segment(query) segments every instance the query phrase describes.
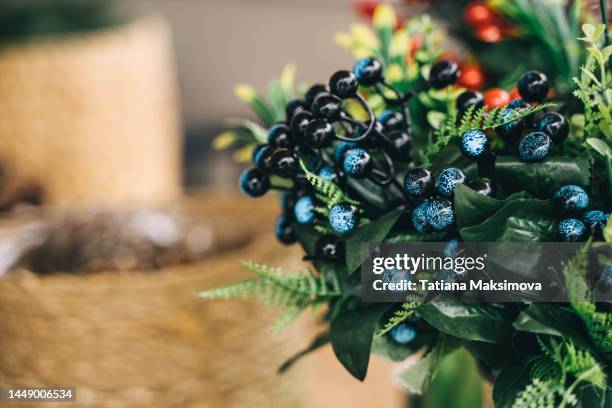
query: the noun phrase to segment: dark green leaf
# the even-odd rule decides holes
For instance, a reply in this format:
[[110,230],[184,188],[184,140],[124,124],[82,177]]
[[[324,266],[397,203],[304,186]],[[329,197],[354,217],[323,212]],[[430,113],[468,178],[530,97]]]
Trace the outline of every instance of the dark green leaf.
[[369,362],[373,336],[380,319],[388,307],[388,305],[377,304],[376,306],[367,307],[360,307],[356,309],[340,309],[332,319],[331,324],[331,338],[332,346],[337,358],[349,372],[359,380],[363,380],[366,375]]
[[530,382],[530,371],[525,361],[521,361],[513,360],[500,373],[496,379],[493,390],[493,397],[495,408],[511,408],[518,395]]
[[465,242],[496,242],[501,241],[510,242],[551,241],[554,236],[554,228],[556,224],[556,219],[549,202],[545,200],[525,199],[519,198],[508,203],[480,224],[460,229],[460,234]]
[[360,228],[347,239],[346,244],[346,257],[347,273],[351,274],[364,262],[368,254],[362,251],[362,243],[370,243],[376,245],[382,242],[387,236],[403,212],[400,210],[395,210],[385,215],[379,219],[369,223]]
[[309,345],[305,349],[298,352],[285,361],[277,370],[278,374],[283,374],[291,367],[300,359],[304,356],[314,351],[330,342],[330,333],[324,332],[315,337]]
[[526,163],[515,157],[505,157],[497,157],[496,164],[496,175],[498,183],[502,185],[507,192],[526,191],[537,197],[548,198],[562,186],[570,184],[587,187],[589,183],[589,165],[587,159],[572,159],[564,157],[551,157],[540,163]]
[[464,339],[503,344],[510,344],[513,329],[511,323],[514,319],[513,313],[501,308],[486,304],[468,304],[444,302],[432,302],[424,304],[417,309],[417,313],[433,326],[442,332]]

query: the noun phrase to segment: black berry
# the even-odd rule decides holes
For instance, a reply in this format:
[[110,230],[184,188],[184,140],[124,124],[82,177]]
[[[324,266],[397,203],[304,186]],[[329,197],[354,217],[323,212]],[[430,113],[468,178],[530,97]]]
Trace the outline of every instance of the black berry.
[[331,124],[321,119],[315,119],[309,122],[304,133],[304,141],[310,146],[314,148],[325,148],[330,146],[335,136],[335,132]]
[[315,116],[326,119],[331,122],[335,122],[339,119],[342,107],[342,101],[338,97],[333,95],[329,93],[320,93],[313,102],[312,106],[312,110]]
[[296,175],[298,170],[298,163],[296,158],[291,151],[287,149],[282,148],[276,150],[271,157],[271,172],[276,175],[282,177],[286,178],[290,178]]
[[308,108],[308,110],[312,110],[312,105],[315,99],[322,93],[327,93],[329,92],[329,88],[325,85],[321,84],[315,84],[309,88],[305,95],[305,102]]
[[457,110],[459,114],[459,118],[471,107],[473,107],[473,111],[475,111],[483,107],[484,107],[484,99],[483,95],[479,92],[471,91],[465,91],[457,98],[456,103]]
[[389,153],[396,159],[403,162],[408,162],[411,158],[412,139],[411,135],[407,132],[401,130],[397,130],[388,134],[387,138],[390,143],[388,149]]
[[304,101],[297,99],[295,99],[288,102],[285,108],[286,118],[286,119],[289,124],[291,120],[296,113],[307,110],[307,107]]
[[291,120],[290,125],[291,130],[295,135],[299,137],[303,137],[307,126],[314,117],[312,113],[308,111],[300,111],[295,114]]
[[455,62],[448,60],[442,60],[431,66],[429,82],[432,87],[437,89],[441,89],[445,87],[454,84],[458,78],[459,74],[458,66]]
[[550,112],[541,117],[536,123],[535,129],[546,134],[556,143],[559,143],[566,139],[569,133],[569,125],[565,117],[558,113],[554,112]]
[[275,234],[278,240],[279,241],[284,244],[287,245],[295,243],[297,239],[295,229],[290,219],[285,215],[280,215],[277,219],[275,229]]
[[242,191],[247,195],[251,197],[258,197],[263,195],[269,190],[270,186],[270,181],[267,173],[260,169],[256,168],[252,168],[244,171],[240,178],[240,186]]
[[357,78],[351,71],[338,71],[332,75],[329,82],[329,86],[332,93],[340,98],[344,99],[353,97],[356,93],[359,85]]
[[546,96],[550,87],[548,79],[546,75],[537,71],[529,71],[520,78],[517,84],[519,93],[523,99],[529,102],[541,102]]
[[344,244],[342,240],[337,236],[332,234],[326,234],[319,238],[315,244],[315,256],[319,259],[332,262],[344,258]]
[[357,78],[360,84],[366,86],[371,86],[377,84],[383,80],[383,68],[382,63],[378,60],[374,58],[370,57],[366,57],[361,59],[356,62],[354,66],[353,71]]
[[269,129],[268,136],[268,143],[272,146],[280,147],[285,148],[291,148],[293,145],[293,138],[290,130],[288,126],[284,124],[276,124]]

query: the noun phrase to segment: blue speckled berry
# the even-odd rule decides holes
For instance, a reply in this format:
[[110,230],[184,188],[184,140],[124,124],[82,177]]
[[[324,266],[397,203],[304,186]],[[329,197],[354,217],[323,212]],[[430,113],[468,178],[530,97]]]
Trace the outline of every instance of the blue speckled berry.
[[435,187],[439,194],[445,197],[451,198],[454,193],[454,189],[456,184],[462,184],[465,182],[466,178],[465,174],[460,170],[454,167],[450,167],[443,170],[437,177]]
[[356,178],[361,178],[367,176],[372,167],[372,160],[370,154],[362,148],[354,148],[345,152],[343,162],[343,169],[346,174]]
[[582,221],[589,230],[595,237],[600,238],[604,228],[607,223],[609,216],[609,214],[599,210],[592,210],[586,212],[582,217]]
[[342,235],[347,234],[357,229],[360,219],[359,209],[353,205],[344,203],[334,205],[330,210],[328,218],[331,227],[337,232]]
[[313,198],[310,196],[302,196],[296,201],[294,208],[294,212],[295,218],[299,224],[313,224],[315,216],[314,209],[315,204]]
[[600,275],[600,281],[606,282],[610,285],[612,286],[612,266],[608,265],[603,268]]
[[428,219],[427,216],[430,203],[429,201],[425,201],[417,206],[412,213],[412,224],[416,231],[421,233],[425,233],[431,230],[431,228],[428,223]]
[[552,147],[552,141],[549,136],[542,132],[532,132],[525,136],[521,141],[518,148],[521,159],[528,162],[539,162],[544,160],[550,152]]
[[433,185],[433,178],[431,173],[428,169],[422,168],[417,168],[408,172],[405,176],[403,186],[406,193],[413,198],[422,198],[427,196],[431,192]]
[[552,204],[557,213],[563,216],[575,213],[586,209],[589,205],[589,199],[588,195],[584,189],[575,185],[567,185],[560,188],[552,197]]
[[356,147],[357,143],[351,142],[341,141],[336,147],[333,154],[334,158],[334,161],[338,163],[342,163],[344,155],[347,151],[355,147]]
[[412,326],[407,323],[401,323],[391,329],[389,333],[391,338],[396,342],[400,344],[407,344],[414,340],[416,336],[416,330]]
[[577,219],[572,218],[568,218],[560,221],[557,227],[557,231],[560,239],[566,242],[579,242],[584,241],[587,235],[587,231],[586,227],[583,222]]
[[401,283],[402,280],[406,280],[411,281],[414,275],[410,274],[407,270],[395,269],[385,269],[381,275],[381,279],[383,283]]
[[366,57],[358,60],[355,64],[353,68],[353,72],[357,78],[360,84],[366,86],[371,86],[383,80],[383,67],[380,61],[374,58],[370,57]]
[[[496,133],[501,137],[507,140],[515,140],[519,138],[525,126],[525,119],[516,119],[512,121],[496,128]],[[529,104],[520,99],[515,99],[508,104],[506,109],[504,109],[501,116],[503,121],[505,122],[511,119],[515,111],[529,107]]]
[[461,149],[465,155],[472,159],[476,159],[484,156],[488,149],[489,145],[488,139],[486,134],[480,130],[474,129],[466,132],[462,135],[461,140]]
[[547,134],[555,143],[559,143],[566,139],[569,133],[569,125],[567,121],[563,116],[558,113],[554,112],[549,112],[543,116],[537,121],[535,126],[536,130]]
[[455,214],[452,202],[446,199],[438,200],[436,199],[431,201],[427,211],[427,222],[435,231],[444,231],[450,228],[455,222]]
[[460,240],[458,239],[452,239],[447,242],[447,243],[443,251],[443,257],[447,257],[452,258],[458,255]]
[[338,184],[341,182],[343,174],[338,170],[330,166],[322,166],[318,173],[318,176],[333,183]]
[[240,178],[240,187],[243,193],[251,197],[259,197],[265,194],[269,190],[270,186],[270,182],[268,174],[262,170],[258,168],[252,168],[244,171]]

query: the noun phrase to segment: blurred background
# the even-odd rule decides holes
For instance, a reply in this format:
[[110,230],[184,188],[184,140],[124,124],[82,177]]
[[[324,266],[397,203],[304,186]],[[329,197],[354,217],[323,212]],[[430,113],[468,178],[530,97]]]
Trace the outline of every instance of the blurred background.
[[[321,348],[281,377],[275,371],[285,360],[308,345],[325,328],[308,316],[276,336],[269,333],[275,315],[265,308],[242,302],[203,302],[194,293],[249,277],[239,261],[247,259],[291,269],[303,266],[299,249],[282,247],[271,234],[278,209],[274,199],[249,201],[237,192],[237,179],[244,165],[236,164],[232,152],[213,150],[213,139],[227,128],[226,118],[257,118],[234,93],[236,83],[246,83],[262,93],[288,62],[297,65],[297,83],[324,82],[335,70],[351,68],[354,57],[333,42],[334,33],[346,30],[354,20],[367,23],[376,1],[337,0],[0,0],[0,275],[0,386],[76,386],[79,407],[251,407],[270,406],[339,407],[489,407],[491,386],[481,378],[472,359],[463,351],[447,361],[427,398],[411,397],[393,383],[394,366],[374,356],[364,385],[351,377],[337,362],[330,347]],[[465,27],[464,8],[468,1],[407,0],[394,3],[407,17],[428,11],[443,19],[443,25]],[[472,73],[461,85],[479,90],[502,73],[486,72],[465,56]],[[485,30],[461,34],[476,44],[497,44],[506,33],[499,26],[486,25]],[[519,51],[529,43],[515,45]]]

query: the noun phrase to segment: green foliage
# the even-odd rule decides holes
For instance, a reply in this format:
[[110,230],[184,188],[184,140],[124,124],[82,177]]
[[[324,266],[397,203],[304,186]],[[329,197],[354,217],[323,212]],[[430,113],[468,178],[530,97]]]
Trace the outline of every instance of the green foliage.
[[508,110],[500,107],[489,109],[485,107],[476,110],[473,106],[467,109],[458,121],[457,111],[454,107],[454,103],[450,103],[448,117],[434,133],[434,139],[433,143],[429,143],[425,150],[422,162],[422,167],[429,167],[438,153],[453,140],[458,138],[467,131],[473,129],[479,129],[484,131],[491,130],[496,128],[527,117],[541,110],[554,106],[552,103],[543,103],[529,108]]
[[572,307],[585,324],[589,336],[601,352],[608,353],[612,353],[612,313],[597,311],[595,303],[585,302],[573,302]]
[[340,286],[335,271],[331,270],[327,273],[322,272],[317,276],[312,272],[306,272],[290,274],[285,274],[279,269],[246,261],[245,266],[257,275],[258,279],[247,280],[234,285],[200,292],[199,296],[206,299],[252,298],[271,306],[278,306],[284,309],[285,313],[277,323],[275,329],[280,329],[293,320],[306,308],[329,300],[340,295]]
[[394,313],[384,325],[377,333],[376,336],[381,336],[409,318],[415,315],[415,309],[422,303],[419,301],[409,301],[402,303],[401,308],[394,312]]
[[557,400],[560,399],[562,389],[556,381],[552,380],[540,380],[539,378],[535,378],[532,383],[527,386],[518,396],[511,408],[557,408]]
[[340,187],[334,183],[319,176],[309,171],[301,159],[300,161],[300,165],[310,183],[317,192],[316,198],[324,204],[326,208],[321,208],[315,209],[324,215],[327,215],[330,209],[335,205],[344,202],[350,203],[356,205],[360,203],[346,196]]

